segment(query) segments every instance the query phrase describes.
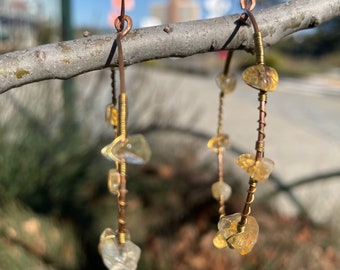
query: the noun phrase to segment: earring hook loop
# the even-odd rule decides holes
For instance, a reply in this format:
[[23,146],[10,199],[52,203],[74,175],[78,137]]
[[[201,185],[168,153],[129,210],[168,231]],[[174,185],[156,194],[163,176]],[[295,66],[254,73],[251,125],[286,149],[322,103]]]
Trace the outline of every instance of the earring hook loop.
[[[114,24],[117,31],[121,33],[122,37],[123,37],[130,32],[131,29],[133,24],[131,17],[127,15],[119,16],[115,19]],[[122,24],[122,18],[124,18],[124,21],[127,22],[127,25],[124,29],[124,24]]]
[[242,9],[245,10],[251,11],[255,8],[256,4],[256,0],[240,0],[240,4]]

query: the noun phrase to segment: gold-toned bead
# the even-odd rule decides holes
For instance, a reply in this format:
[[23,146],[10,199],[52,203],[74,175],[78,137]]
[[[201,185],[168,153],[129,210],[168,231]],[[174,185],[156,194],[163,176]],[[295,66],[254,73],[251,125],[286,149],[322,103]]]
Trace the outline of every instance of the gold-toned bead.
[[130,234],[128,230],[125,230],[127,231],[121,233],[117,233],[120,245],[121,244],[125,244],[126,242],[131,240],[131,238]]
[[255,161],[255,155],[251,154],[243,154],[238,157],[236,161],[240,168],[244,169],[250,176],[253,180],[260,181],[262,182],[268,180],[269,177],[274,168],[274,163],[271,159],[265,158],[263,158],[259,161]]
[[267,66],[263,64],[259,64],[257,65],[248,67],[244,72],[243,71],[242,77],[246,84],[258,90],[267,91],[275,91],[279,81],[279,77],[277,72],[274,68]]

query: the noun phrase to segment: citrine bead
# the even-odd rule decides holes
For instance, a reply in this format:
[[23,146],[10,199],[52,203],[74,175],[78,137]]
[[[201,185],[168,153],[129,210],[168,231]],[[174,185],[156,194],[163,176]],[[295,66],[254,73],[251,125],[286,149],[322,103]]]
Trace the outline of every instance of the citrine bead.
[[120,180],[121,177],[119,173],[116,169],[110,169],[108,175],[107,183],[109,192],[114,195],[117,195],[119,190]]
[[250,176],[253,179],[257,181],[261,181],[262,182],[268,180],[269,177],[274,168],[274,163],[271,159],[265,158],[261,158],[261,160],[257,161],[255,161],[255,155],[251,154],[243,154],[238,157],[236,161],[240,168],[244,169]]
[[220,73],[216,78],[216,82],[221,91],[225,94],[229,94],[229,93],[233,92],[236,86],[236,78],[235,74],[228,74]]
[[108,104],[106,108],[105,121],[109,124],[113,126],[118,126],[118,111],[116,107],[112,104]]
[[279,81],[279,77],[277,71],[273,68],[262,64],[258,64],[258,65],[248,67],[244,72],[243,71],[242,77],[246,84],[256,89],[266,91],[275,91]]
[[116,233],[112,229],[108,228],[103,231],[100,237],[99,250],[103,260],[104,264],[108,269],[113,270],[135,270],[137,267],[141,252],[141,249],[130,240],[128,240],[122,245],[119,244],[118,237]]
[[151,152],[150,147],[144,136],[140,134],[130,136],[124,140],[122,136],[117,137],[112,143],[104,147],[101,152],[104,156],[115,161],[120,162],[124,162],[134,164],[145,164],[150,160],[151,156]]
[[[215,237],[213,241],[214,245],[218,248],[222,248],[227,247],[237,250],[242,256],[250,252],[256,243],[257,241],[259,231],[259,227],[255,218],[251,216],[247,216],[247,222],[241,230],[239,228],[239,223],[241,219],[242,215],[239,213],[221,217],[218,226],[219,231]],[[224,237],[224,242],[222,241]]]
[[213,239],[213,243],[216,248],[221,249],[226,248],[228,245],[224,236],[224,233],[222,231],[218,231]]
[[218,152],[220,148],[227,148],[230,146],[229,141],[229,136],[226,134],[220,134],[222,135],[217,135],[212,137],[208,142],[207,144],[208,148],[214,151],[214,152]]
[[218,181],[214,183],[211,188],[212,192],[212,196],[217,200],[223,199],[225,201],[229,199],[231,195],[232,191],[231,187],[226,183],[221,181]]

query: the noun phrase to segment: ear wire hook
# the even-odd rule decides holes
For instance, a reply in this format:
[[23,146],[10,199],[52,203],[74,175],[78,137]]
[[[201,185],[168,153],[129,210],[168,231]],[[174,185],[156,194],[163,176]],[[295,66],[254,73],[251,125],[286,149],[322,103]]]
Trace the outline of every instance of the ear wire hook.
[[255,8],[256,4],[256,0],[240,0],[240,4],[242,9],[245,10],[251,11]]
[[[133,24],[132,21],[131,17],[127,15],[123,15],[125,16],[118,16],[115,20],[114,24],[116,29],[120,34],[121,32],[122,37],[123,37],[130,32],[131,29]],[[126,20],[127,24],[126,28],[124,28],[124,23],[122,23],[122,19],[123,17],[125,22]]]
[[242,9],[245,10],[246,14],[242,14],[241,17],[241,18],[244,23],[247,19],[249,17],[254,28],[254,32],[256,33],[259,32],[259,29],[255,18],[251,11],[255,8],[256,4],[256,0],[240,0],[240,4]]

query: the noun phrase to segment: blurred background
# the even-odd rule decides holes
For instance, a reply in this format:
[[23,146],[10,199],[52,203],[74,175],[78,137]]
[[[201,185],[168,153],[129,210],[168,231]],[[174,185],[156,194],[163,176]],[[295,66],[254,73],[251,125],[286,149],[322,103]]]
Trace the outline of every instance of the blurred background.
[[[128,167],[128,227],[133,241],[143,249],[138,269],[176,270],[187,269],[340,269],[340,231],[339,222],[340,200],[338,193],[340,186],[340,17],[313,29],[297,33],[266,49],[266,63],[279,71],[280,81],[277,91],[269,94],[266,134],[266,157],[275,161],[275,169],[269,181],[258,185],[252,213],[260,225],[259,239],[252,252],[243,256],[232,250],[217,250],[211,243],[217,230],[218,204],[211,196],[211,184],[217,180],[217,156],[207,148],[206,143],[216,133],[219,90],[215,82],[216,75],[222,71],[226,52],[211,53],[180,59],[173,58],[143,63],[126,68],[129,109],[128,134],[143,133],[151,145],[153,156],[148,165]],[[100,149],[113,139],[112,129],[104,121],[105,106],[111,102],[110,70],[99,70],[65,81],[51,80],[32,84],[8,91],[0,96],[0,269],[105,269],[97,248],[100,234],[106,227],[117,228],[117,203],[107,190],[107,173],[113,164],[101,156]],[[0,50],[2,54],[43,44],[78,38],[87,30],[91,34],[106,34],[114,31],[112,22],[119,12],[119,1],[62,0],[1,0],[0,5]],[[235,158],[242,153],[254,153],[258,111],[257,92],[245,85],[240,76],[245,67],[255,64],[254,56],[237,50],[232,61],[232,69],[238,78],[236,91],[225,98],[223,129],[230,136],[231,146],[224,154],[225,180],[233,187],[233,194],[226,205],[227,214],[242,211],[249,178],[235,165]],[[127,13],[133,18],[135,29],[165,23],[200,19],[240,13],[239,1],[213,0],[131,1],[127,2]],[[263,0],[258,2],[256,9],[267,7],[282,1]]]

